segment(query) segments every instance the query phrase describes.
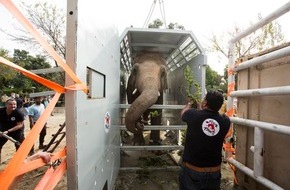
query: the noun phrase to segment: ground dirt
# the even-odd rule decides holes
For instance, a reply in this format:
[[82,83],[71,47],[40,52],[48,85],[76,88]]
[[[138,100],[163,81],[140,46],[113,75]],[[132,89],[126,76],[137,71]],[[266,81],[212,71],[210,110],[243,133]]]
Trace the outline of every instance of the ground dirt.
[[[179,159],[178,151],[163,152],[157,151],[147,151],[130,151],[122,152],[121,165],[121,169],[115,183],[115,190],[122,190],[178,190],[178,180],[179,170],[178,165]],[[49,166],[45,166],[24,175],[24,176],[15,189],[18,190],[33,190]],[[47,124],[47,133],[45,143],[49,143],[52,137],[59,129],[61,124],[63,124],[65,120],[65,115],[63,109],[56,108],[53,114],[55,115],[49,117]],[[222,180],[221,189],[226,190],[233,189],[233,172],[227,163],[222,163]],[[13,143],[9,141],[5,145],[2,150],[2,160],[3,162],[0,166],[0,171],[5,169],[6,165],[8,164],[15,152],[15,148]],[[67,189],[67,182],[66,175],[64,175],[60,182],[56,185],[55,190],[63,190]],[[29,126],[28,119],[25,120],[25,134],[29,134]],[[56,149],[55,152],[56,152],[65,146],[65,138]],[[162,169],[156,169],[150,170],[151,166],[157,166]],[[131,170],[132,167],[144,168],[141,170]],[[38,140],[35,146],[35,151],[38,151]],[[169,166],[171,167],[167,169],[161,168]]]

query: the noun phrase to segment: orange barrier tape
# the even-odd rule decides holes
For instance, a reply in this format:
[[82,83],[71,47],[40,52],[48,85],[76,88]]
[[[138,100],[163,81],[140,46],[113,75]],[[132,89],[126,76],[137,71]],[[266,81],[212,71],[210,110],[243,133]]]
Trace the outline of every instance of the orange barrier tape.
[[233,73],[233,69],[232,68],[228,68],[227,73],[228,71],[228,76],[232,75]]
[[[39,158],[39,159],[28,162],[23,164],[18,172],[18,175],[22,175],[23,174],[31,171],[45,165],[45,164],[41,158]],[[66,150],[64,147],[62,150],[56,153],[53,153],[51,160],[53,163],[56,159],[57,160],[66,156]]]
[[72,85],[65,87],[66,89],[71,90],[81,90],[86,88],[88,87],[84,84],[75,84],[73,85]]
[[[10,0],[0,0],[0,1],[15,18],[28,30],[43,47],[56,61],[60,67],[64,68],[63,69],[73,80],[74,81],[79,84],[82,84],[82,82],[75,74],[71,69],[65,62],[57,53],[51,46],[42,36],[24,16]],[[86,94],[88,91],[87,87],[84,89],[82,89]]]
[[226,112],[226,114],[228,117],[232,117],[234,114],[235,110],[236,109],[232,108]]
[[231,125],[227,134],[225,137],[225,139],[231,137],[232,137],[233,133],[233,126]]
[[54,172],[54,168],[52,167],[50,167],[45,173],[41,179],[38,183],[36,187],[35,186],[34,190],[43,190],[45,185],[46,185],[49,180],[52,174],[53,176]]
[[66,170],[66,160],[65,158],[53,173],[48,173],[47,176],[42,177],[44,178],[43,182],[41,179],[41,182],[36,186],[35,190],[53,190],[54,188],[60,180],[61,178],[64,174]]
[[233,152],[231,153],[235,152],[235,148],[232,147],[232,143],[228,142],[223,144],[223,149],[226,151]]
[[56,93],[51,100],[41,116],[37,121],[23,142],[20,147],[7,166],[5,170],[1,173],[0,178],[1,183],[0,184],[0,189],[8,189],[10,185],[13,181],[16,176],[17,176],[18,170],[21,166],[23,164],[24,160],[28,154],[35,142],[38,138],[40,132],[55,106],[61,94],[60,93]]
[[15,69],[20,72],[24,75],[49,88],[55,91],[60,93],[64,93],[65,92],[65,88],[60,85],[56,83],[39,76],[17,65],[2,57],[0,57],[0,62],[6,65]]
[[235,82],[231,82],[233,83],[228,84],[228,91],[227,96],[230,96],[230,94],[233,90],[234,92]]
[[[234,182],[237,186],[238,184],[238,180],[236,174],[236,169],[234,165],[229,162],[228,163],[229,165],[233,171],[234,175]],[[231,158],[235,159],[235,155],[231,155],[233,156],[228,158],[228,159]]]

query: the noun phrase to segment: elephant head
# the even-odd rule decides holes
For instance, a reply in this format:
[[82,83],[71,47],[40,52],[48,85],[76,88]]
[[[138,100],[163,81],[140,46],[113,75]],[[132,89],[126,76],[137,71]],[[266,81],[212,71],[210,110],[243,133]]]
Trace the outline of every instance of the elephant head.
[[148,108],[157,103],[162,104],[163,102],[163,92],[167,87],[167,70],[166,63],[165,59],[161,55],[157,53],[148,52],[146,53],[141,53],[135,57],[131,73],[128,80],[127,89],[127,93],[128,103],[131,105],[126,114],[125,123],[128,130],[138,136],[138,135],[142,134],[144,128],[141,122],[141,116]]

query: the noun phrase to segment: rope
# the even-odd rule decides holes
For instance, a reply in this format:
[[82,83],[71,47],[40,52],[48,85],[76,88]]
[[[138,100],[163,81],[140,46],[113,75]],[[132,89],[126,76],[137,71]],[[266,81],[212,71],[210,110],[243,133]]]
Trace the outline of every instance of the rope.
[[159,0],[160,8],[161,15],[166,29],[167,29],[166,19],[165,14],[165,9],[163,0]]
[[[164,22],[165,28],[167,28],[165,13],[165,9],[163,0],[158,0],[159,4],[160,11],[163,22]],[[154,0],[152,4],[147,17],[143,26],[143,28],[147,27],[148,24],[150,20],[154,10],[156,3],[157,0]]]
[[156,4],[156,0],[154,0],[152,4],[147,17],[143,26],[144,29],[148,24],[149,20],[150,20],[154,9]]

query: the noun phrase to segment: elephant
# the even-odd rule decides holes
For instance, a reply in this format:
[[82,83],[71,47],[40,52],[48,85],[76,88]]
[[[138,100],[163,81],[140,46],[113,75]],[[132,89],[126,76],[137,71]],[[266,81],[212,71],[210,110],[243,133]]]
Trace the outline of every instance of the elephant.
[[[125,123],[127,130],[134,134],[133,143],[142,145],[146,143],[145,142],[143,135],[144,124],[148,123],[150,112],[154,111],[147,109],[154,104],[163,104],[163,92],[168,88],[167,79],[167,68],[166,61],[160,53],[152,52],[141,52],[134,57],[131,73],[128,80],[127,87],[127,99],[129,104],[131,104],[126,114]],[[151,117],[151,124],[156,125],[161,124],[162,113],[162,109],[156,109],[157,113],[158,113],[156,117]],[[150,134],[150,140],[154,142],[160,142],[160,130],[152,130]]]

